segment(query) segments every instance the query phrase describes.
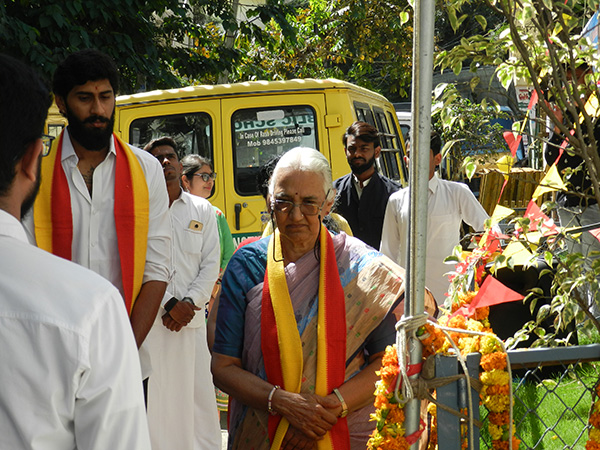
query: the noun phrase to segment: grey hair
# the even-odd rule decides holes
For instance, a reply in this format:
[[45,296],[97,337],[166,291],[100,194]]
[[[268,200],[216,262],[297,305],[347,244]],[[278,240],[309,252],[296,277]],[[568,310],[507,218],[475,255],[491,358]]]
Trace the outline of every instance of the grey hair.
[[320,174],[323,180],[323,186],[324,192],[327,196],[325,200],[330,201],[335,195],[335,191],[333,187],[332,174],[329,163],[325,156],[318,151],[314,149],[306,147],[295,147],[282,155],[274,169],[269,184],[269,194],[273,195],[276,180],[280,171],[284,169],[312,172]]

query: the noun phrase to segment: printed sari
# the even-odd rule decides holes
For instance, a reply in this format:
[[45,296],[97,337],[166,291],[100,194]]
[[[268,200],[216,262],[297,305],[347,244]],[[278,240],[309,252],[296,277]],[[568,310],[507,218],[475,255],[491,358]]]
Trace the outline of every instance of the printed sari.
[[[404,287],[404,271],[389,259],[360,241],[342,233],[333,237],[334,250],[346,306],[346,381],[368,364],[368,356],[380,352],[388,345],[394,342],[396,317],[391,313],[403,297]],[[261,308],[268,241],[268,237],[238,250],[231,259],[224,277],[217,322],[217,335],[213,351],[240,358],[244,369],[266,380],[261,347]],[[315,389],[317,362],[317,320],[319,264],[314,252],[309,252],[297,261],[286,266],[285,274],[303,348],[303,374],[300,392],[313,393]],[[268,426],[268,415],[266,411],[249,408],[232,398],[229,429],[229,449],[269,449]],[[375,424],[369,421],[369,414],[375,410],[371,404],[348,415],[351,448],[364,449]]]

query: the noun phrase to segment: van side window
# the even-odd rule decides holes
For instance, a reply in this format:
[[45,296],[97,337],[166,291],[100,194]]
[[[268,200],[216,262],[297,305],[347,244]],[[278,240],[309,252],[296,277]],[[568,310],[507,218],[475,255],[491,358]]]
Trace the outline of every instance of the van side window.
[[373,107],[374,114],[376,125],[375,125],[380,134],[381,148],[381,153],[380,164],[384,166],[383,171],[386,176],[394,180],[400,180],[400,173],[398,157],[398,151],[400,148],[398,137],[392,133],[384,112],[381,108]]
[[[393,129],[393,133],[397,136],[398,142],[402,137],[402,146],[398,155],[400,159],[400,165],[402,172],[404,176],[404,180],[408,180],[408,168],[406,165],[404,157],[406,156],[406,147],[405,143],[406,141],[404,135],[400,135],[399,131],[393,118],[393,115],[389,112],[386,114],[388,115],[389,123],[391,123]],[[400,129],[404,134],[404,130],[400,124]]]
[[317,128],[315,124],[315,111],[311,106],[296,105],[292,106],[280,106],[272,108],[257,108],[237,110],[232,116],[231,122],[233,151],[235,188],[240,195],[250,196],[259,194],[256,184],[256,177],[259,167],[274,156],[282,154],[295,147],[310,147],[318,150]]
[[167,136],[172,137],[178,145],[180,154],[180,158],[189,154],[198,154],[207,158],[213,161],[213,142],[212,121],[210,115],[206,113],[188,113],[174,115],[150,117],[137,119],[132,122],[129,131],[129,143],[135,146],[143,148],[147,143],[156,138]]
[[368,123],[373,126],[376,126],[372,111],[369,105],[361,102],[355,101],[354,103],[354,107],[357,117],[357,121],[362,121]]

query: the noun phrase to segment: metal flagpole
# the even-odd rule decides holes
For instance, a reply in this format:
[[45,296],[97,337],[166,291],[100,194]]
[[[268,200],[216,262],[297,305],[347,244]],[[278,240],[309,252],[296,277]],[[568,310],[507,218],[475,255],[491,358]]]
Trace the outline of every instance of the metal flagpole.
[[[433,64],[434,19],[435,0],[415,0],[414,16],[413,58],[412,83],[412,118],[410,152],[410,175],[409,179],[410,193],[410,212],[407,273],[407,296],[405,304],[405,316],[409,318],[420,316],[424,313],[427,220],[428,214],[428,192],[430,149],[431,107]],[[409,435],[418,430],[420,423],[420,399],[414,399],[405,404],[405,435]],[[411,335],[408,340],[409,360],[411,365],[420,363],[422,358],[422,347],[420,341]],[[418,442],[411,446],[411,450],[418,450]]]

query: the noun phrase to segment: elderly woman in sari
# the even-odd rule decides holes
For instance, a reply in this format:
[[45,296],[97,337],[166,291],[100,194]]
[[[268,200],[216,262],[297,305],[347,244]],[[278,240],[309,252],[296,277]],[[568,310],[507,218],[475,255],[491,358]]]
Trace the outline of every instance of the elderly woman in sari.
[[329,213],[335,198],[329,164],[324,156],[312,149],[296,148],[283,155],[275,168],[269,187],[270,211],[276,227],[274,234],[239,249],[233,256],[224,275],[213,350],[212,369],[215,384],[230,395],[229,449],[365,449],[367,438],[376,425],[368,419],[373,406],[375,384],[384,349],[395,340],[395,318],[393,310],[404,296],[403,270],[390,260],[362,242],[343,233],[331,236],[320,220]]

